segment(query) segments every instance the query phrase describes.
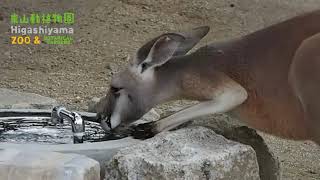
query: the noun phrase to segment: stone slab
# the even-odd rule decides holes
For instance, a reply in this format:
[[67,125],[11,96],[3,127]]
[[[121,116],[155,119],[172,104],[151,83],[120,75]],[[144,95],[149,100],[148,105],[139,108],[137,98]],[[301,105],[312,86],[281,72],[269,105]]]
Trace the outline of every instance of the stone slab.
[[76,154],[64,154],[55,152],[41,151],[29,151],[13,149],[7,149],[3,150],[0,150],[0,180],[67,180],[100,180],[100,166],[98,162],[85,156]]
[[106,175],[105,180],[116,180],[120,179],[139,180],[160,179],[169,180],[174,179],[179,180],[188,179],[192,180],[203,179],[217,180],[224,179],[251,180],[259,180],[259,169],[255,151],[249,146],[228,140],[222,136],[218,135],[212,130],[202,127],[193,127],[178,130],[173,132],[167,132],[161,133],[154,137],[138,144],[120,150],[112,159],[108,164],[106,168]]

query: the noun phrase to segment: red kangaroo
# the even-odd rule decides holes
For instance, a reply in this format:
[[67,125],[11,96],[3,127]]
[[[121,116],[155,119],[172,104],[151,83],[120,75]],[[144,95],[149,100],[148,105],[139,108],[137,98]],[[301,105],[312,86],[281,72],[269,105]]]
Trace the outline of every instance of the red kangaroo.
[[143,125],[139,127],[154,134],[162,131],[169,130],[183,123],[200,116],[217,113],[228,113],[238,118],[254,128],[274,135],[297,140],[312,140],[320,145],[320,10],[301,15],[242,37],[223,42],[213,43],[200,48],[194,52],[187,54],[209,31],[209,27],[199,27],[185,33],[168,33],[160,35],[148,42],[139,49],[131,59],[129,66],[124,71],[114,75],[107,96],[101,100],[98,112],[98,117],[101,121],[102,126],[106,130],[114,129],[120,124],[128,124],[138,119],[156,105],[172,100],[185,99],[200,101],[199,103],[158,121]]

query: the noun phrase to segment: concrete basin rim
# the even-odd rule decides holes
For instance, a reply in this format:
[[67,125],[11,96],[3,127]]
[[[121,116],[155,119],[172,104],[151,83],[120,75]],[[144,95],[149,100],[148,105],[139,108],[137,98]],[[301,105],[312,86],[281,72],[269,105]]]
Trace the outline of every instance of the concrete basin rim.
[[[11,143],[0,143],[0,150],[3,149],[13,148],[39,150],[62,151],[89,151],[110,150],[117,149],[131,145],[141,141],[130,137],[128,137],[123,139],[107,141],[91,143],[75,144],[53,144],[45,145],[47,144],[25,143],[21,144]],[[40,116],[51,117],[51,110],[47,109],[0,109],[0,117],[15,116],[19,117],[20,116]],[[95,118],[95,113],[84,112],[80,112],[76,111],[86,120]]]

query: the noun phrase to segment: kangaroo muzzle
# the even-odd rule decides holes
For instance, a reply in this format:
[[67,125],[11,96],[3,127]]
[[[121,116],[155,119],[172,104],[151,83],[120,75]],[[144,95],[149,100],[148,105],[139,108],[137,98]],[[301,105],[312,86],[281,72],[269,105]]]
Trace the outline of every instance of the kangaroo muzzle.
[[128,112],[128,104],[129,102],[128,97],[125,93],[120,95],[116,96],[111,92],[112,93],[108,93],[104,101],[104,107],[102,111],[103,112],[98,115],[98,121],[100,121],[102,127],[105,131],[109,131],[118,127],[124,119],[126,119]]
[[109,131],[117,126],[118,126],[118,124],[114,122],[112,122],[112,115],[114,112],[114,111],[116,104],[116,98],[113,93],[109,91],[105,97],[101,99],[99,103],[98,102],[97,118],[96,116],[98,123],[99,121],[101,126],[105,131]]

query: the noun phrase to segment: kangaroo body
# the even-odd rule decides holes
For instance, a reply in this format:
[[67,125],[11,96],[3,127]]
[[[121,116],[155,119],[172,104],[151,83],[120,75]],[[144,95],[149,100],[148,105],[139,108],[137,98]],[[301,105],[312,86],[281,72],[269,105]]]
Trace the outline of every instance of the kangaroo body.
[[[299,48],[308,48],[302,46],[309,46],[304,41],[317,37],[316,34],[320,32],[320,10],[309,14],[292,19],[259,31],[235,40],[219,43],[214,43],[202,48],[190,55],[172,60],[160,68],[158,72],[163,74],[155,76],[160,78],[164,81],[161,86],[165,83],[171,83],[174,88],[176,83],[180,83],[184,98],[196,100],[209,100],[212,86],[208,86],[209,83],[218,85],[216,74],[217,70],[224,73],[237,82],[247,90],[248,96],[247,100],[242,104],[233,110],[231,114],[244,121],[254,128],[283,137],[297,139],[308,139],[314,121],[320,122],[320,116],[317,116],[318,119],[308,119],[303,105],[293,87],[294,85],[290,83],[295,77],[290,76],[290,70],[294,74],[300,71],[307,66],[313,67],[318,73],[312,74],[307,71],[300,76],[305,76],[307,84],[308,76],[320,76],[320,45],[314,50],[317,56],[313,59],[307,57],[300,57],[301,60],[295,58]],[[312,94],[314,98],[320,97],[320,81],[313,81],[313,87],[318,93]],[[293,69],[292,65],[294,61],[301,61],[302,65]],[[318,101],[317,107],[320,112],[320,101]],[[320,132],[319,122],[317,127]],[[316,67],[314,61],[318,62]]]
[[[190,48],[182,48],[178,55],[173,54],[169,61],[158,66],[141,76],[149,80],[143,84],[148,84],[148,88],[143,86],[140,90],[153,89],[151,97],[147,92],[138,97],[148,96],[151,106],[171,100],[180,99],[198,100],[200,103],[175,114],[160,120],[153,124],[139,127],[154,133],[171,129],[184,122],[196,117],[213,113],[219,113],[228,112],[245,122],[250,126],[259,130],[287,138],[299,140],[312,140],[320,144],[320,22],[320,10],[299,16],[245,36],[225,42],[213,43],[203,47],[186,56],[183,50]],[[141,52],[157,53],[156,48],[167,42],[158,41],[151,49],[142,48]],[[132,75],[125,78],[127,82],[137,82],[131,79]],[[151,60],[145,60],[137,63],[137,67]],[[170,48],[160,48],[162,54]],[[184,42],[189,42],[187,38]],[[155,43],[151,41],[149,45]],[[127,70],[126,74],[130,74]]]

